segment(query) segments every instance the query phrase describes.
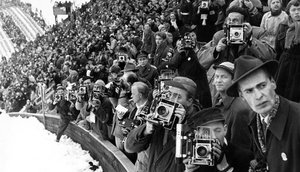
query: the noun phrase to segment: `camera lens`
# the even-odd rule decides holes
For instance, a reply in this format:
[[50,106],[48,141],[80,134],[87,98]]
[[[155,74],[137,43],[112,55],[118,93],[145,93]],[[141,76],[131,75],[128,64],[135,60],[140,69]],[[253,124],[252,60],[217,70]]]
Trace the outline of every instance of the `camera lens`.
[[166,107],[162,106],[159,106],[157,109],[157,111],[158,115],[159,115],[164,117],[168,115],[168,111]]
[[203,146],[199,146],[196,151],[197,151],[198,156],[203,157],[207,156],[208,152],[207,148]]
[[241,36],[240,35],[240,32],[234,32],[234,36],[237,37]]

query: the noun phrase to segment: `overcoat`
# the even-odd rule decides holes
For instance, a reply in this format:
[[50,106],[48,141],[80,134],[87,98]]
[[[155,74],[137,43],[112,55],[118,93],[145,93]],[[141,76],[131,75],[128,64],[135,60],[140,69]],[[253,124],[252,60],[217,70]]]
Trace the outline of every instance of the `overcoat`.
[[[266,137],[266,148],[267,150],[265,156],[270,172],[300,172],[300,109],[300,104],[290,101],[280,96],[280,102],[279,107],[276,114],[267,130]],[[260,115],[256,115],[251,121],[249,126],[253,137],[253,149],[255,153],[256,158],[263,157],[263,154],[259,144],[257,126],[256,121],[259,116]]]

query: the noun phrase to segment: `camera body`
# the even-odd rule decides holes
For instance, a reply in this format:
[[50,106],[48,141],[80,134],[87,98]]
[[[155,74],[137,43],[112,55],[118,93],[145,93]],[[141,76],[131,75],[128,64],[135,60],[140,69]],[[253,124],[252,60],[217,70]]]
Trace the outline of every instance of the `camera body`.
[[200,9],[208,9],[209,7],[209,1],[207,0],[202,0],[200,5]]
[[138,127],[139,126],[144,123],[142,119],[134,119],[126,118],[119,122],[119,123],[122,127],[130,131],[131,130]]
[[76,101],[77,99],[76,95],[74,90],[68,90],[66,96],[66,100],[69,101]]
[[197,165],[201,165],[214,166],[215,164],[215,158],[212,151],[213,145],[216,141],[217,140],[212,137],[212,129],[209,127],[198,126],[197,129],[192,132],[184,133],[184,127],[186,127],[182,124],[177,124],[176,129],[176,158],[180,159],[185,158],[190,158],[191,160],[191,164]]
[[224,28],[224,32],[227,39],[227,44],[236,45],[241,45],[245,43],[246,42],[245,39],[244,25],[243,24],[237,25],[230,24],[226,24]]
[[153,115],[152,119],[146,119],[154,123],[161,125],[165,128],[171,130],[173,129],[174,125],[177,121],[177,119],[175,115],[175,110],[179,105],[180,104],[166,99],[162,93],[158,99],[154,100],[151,106],[151,110],[149,111],[153,112],[154,115]]
[[192,49],[196,46],[195,43],[191,37],[187,35],[185,35],[181,40],[181,45],[182,49]]
[[78,94],[80,95],[84,95],[87,94],[87,87],[85,86],[80,86],[78,90]]

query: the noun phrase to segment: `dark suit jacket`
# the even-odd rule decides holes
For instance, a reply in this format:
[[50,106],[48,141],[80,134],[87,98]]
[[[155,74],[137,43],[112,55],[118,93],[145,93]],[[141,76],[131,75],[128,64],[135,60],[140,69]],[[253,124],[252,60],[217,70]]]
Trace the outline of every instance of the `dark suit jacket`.
[[[280,96],[280,104],[276,115],[272,121],[267,131],[266,136],[266,145],[267,149],[266,158],[270,172],[299,172],[300,170],[300,122],[300,104],[290,101]],[[250,125],[251,132],[254,139],[253,148],[256,154],[254,155],[258,158],[262,158],[263,156],[259,143],[258,139],[256,122],[258,115],[256,115],[251,122]]]

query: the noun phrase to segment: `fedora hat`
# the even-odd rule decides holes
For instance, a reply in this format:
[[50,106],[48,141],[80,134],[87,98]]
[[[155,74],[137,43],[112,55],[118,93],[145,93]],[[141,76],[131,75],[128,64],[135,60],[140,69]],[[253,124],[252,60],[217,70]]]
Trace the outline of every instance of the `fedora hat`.
[[233,81],[231,85],[227,90],[226,92],[228,96],[234,97],[238,97],[239,96],[238,87],[238,82],[243,79],[245,78],[255,71],[262,68],[266,69],[269,73],[270,75],[274,77],[278,67],[278,62],[274,60],[269,60],[264,62],[261,60],[255,57],[248,55],[242,55],[235,60],[234,65],[235,66],[234,77]]
[[121,71],[124,72],[130,72],[128,71],[136,72],[139,70],[137,69],[135,64],[130,62],[127,62],[124,68],[125,69]]

